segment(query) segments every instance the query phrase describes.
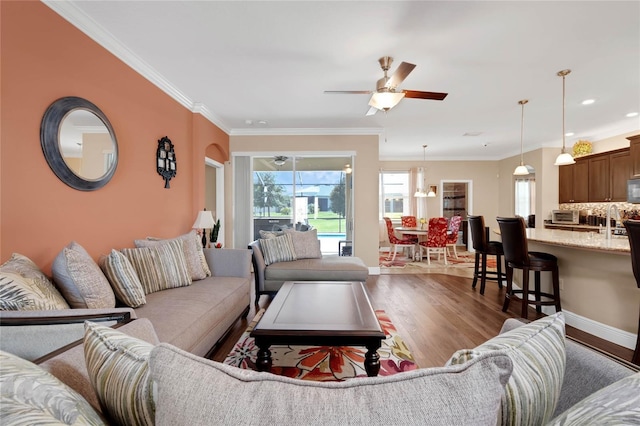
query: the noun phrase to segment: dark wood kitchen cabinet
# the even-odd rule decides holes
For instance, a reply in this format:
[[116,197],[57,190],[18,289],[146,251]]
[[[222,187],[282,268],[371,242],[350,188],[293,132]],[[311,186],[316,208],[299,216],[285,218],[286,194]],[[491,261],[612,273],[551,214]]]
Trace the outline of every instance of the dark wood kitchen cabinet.
[[[560,166],[559,173],[559,203],[606,202],[627,201],[627,180],[634,177],[634,162],[633,153],[630,149],[625,148],[578,158],[573,165]],[[640,157],[640,135],[638,141],[638,154]]]
[[630,157],[631,169],[632,177],[640,177],[640,135],[635,135],[627,138],[630,142]]
[[626,201],[627,197],[626,190],[627,180],[632,176],[631,171],[631,159],[630,150],[627,148],[589,156],[589,202],[599,202]]
[[632,158],[629,151],[625,150],[625,151],[610,154],[610,168],[611,186],[610,201],[627,201],[627,180],[633,177],[632,168]]
[[589,190],[588,192],[589,169],[589,162],[582,159],[578,159],[575,164],[567,165],[559,167],[559,203],[575,203],[588,202]]

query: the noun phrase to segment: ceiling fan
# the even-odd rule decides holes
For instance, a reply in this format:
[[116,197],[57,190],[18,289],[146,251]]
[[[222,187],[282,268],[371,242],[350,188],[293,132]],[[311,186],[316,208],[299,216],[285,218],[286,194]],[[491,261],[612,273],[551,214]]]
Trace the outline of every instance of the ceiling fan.
[[280,166],[284,165],[286,161],[288,158],[285,156],[275,156],[273,161],[275,165]]
[[393,61],[392,57],[386,56],[379,59],[380,66],[384,72],[384,77],[378,80],[375,91],[325,91],[326,94],[373,94],[369,102],[370,108],[366,114],[367,116],[373,115],[379,110],[387,111],[399,103],[403,97],[435,100],[442,100],[449,94],[445,93],[417,91],[413,90],[397,90],[397,86],[403,82],[416,65],[406,62],[402,62],[390,77],[387,73]]

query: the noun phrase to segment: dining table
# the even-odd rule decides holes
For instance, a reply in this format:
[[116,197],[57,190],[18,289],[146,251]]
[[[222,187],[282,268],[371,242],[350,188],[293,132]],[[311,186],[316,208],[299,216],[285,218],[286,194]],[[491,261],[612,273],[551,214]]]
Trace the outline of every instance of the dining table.
[[395,227],[394,230],[399,233],[403,235],[414,235],[418,237],[418,242],[414,248],[414,259],[418,261],[422,261],[422,251],[420,247],[419,243],[426,240],[428,232],[427,228],[415,227]]

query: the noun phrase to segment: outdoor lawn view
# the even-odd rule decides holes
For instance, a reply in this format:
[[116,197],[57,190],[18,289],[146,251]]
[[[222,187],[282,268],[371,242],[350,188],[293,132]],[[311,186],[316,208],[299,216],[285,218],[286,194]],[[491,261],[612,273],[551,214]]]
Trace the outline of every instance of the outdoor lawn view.
[[254,237],[260,239],[259,230],[268,231],[279,230],[285,227],[293,227],[305,229],[316,229],[322,244],[322,253],[338,253],[338,241],[347,239],[347,219],[350,214],[347,201],[347,187],[351,175],[343,170],[316,170],[312,171],[270,170],[270,171],[253,171],[253,191]]

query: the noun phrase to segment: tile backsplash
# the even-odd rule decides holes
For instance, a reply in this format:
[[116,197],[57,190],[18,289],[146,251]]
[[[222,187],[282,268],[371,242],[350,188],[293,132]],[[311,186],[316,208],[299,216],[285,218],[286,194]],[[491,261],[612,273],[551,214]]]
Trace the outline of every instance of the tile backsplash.
[[640,215],[640,204],[633,204],[625,202],[607,202],[605,203],[564,203],[559,205],[559,210],[579,210],[583,216],[584,215],[591,214],[605,217],[606,215],[608,206],[613,204],[617,207],[622,219],[629,217],[638,216]]

